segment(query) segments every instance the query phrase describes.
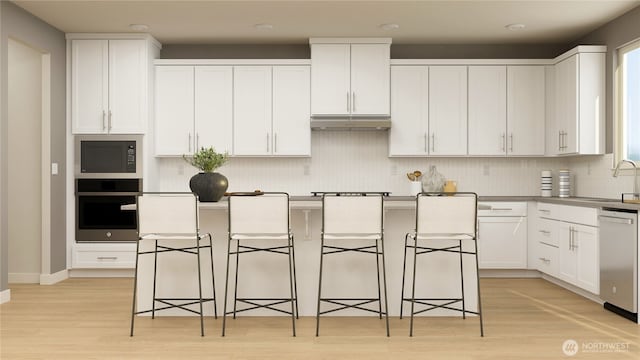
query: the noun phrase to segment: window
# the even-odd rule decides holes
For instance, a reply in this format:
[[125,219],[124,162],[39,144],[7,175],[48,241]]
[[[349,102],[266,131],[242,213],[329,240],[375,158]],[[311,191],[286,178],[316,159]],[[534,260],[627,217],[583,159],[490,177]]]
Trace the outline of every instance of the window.
[[618,49],[618,93],[619,91],[617,114],[617,150],[618,160],[625,159],[633,160],[640,165],[640,40],[637,40],[630,44]]

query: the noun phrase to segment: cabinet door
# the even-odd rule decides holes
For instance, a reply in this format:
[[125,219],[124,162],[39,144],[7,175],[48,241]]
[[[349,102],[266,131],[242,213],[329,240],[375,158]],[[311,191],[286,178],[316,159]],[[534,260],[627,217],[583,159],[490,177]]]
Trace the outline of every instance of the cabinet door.
[[351,113],[354,115],[389,115],[390,111],[390,46],[387,44],[351,44]]
[[469,134],[468,138],[469,150],[469,155],[504,155],[506,151],[506,105],[507,97],[506,70],[506,66],[468,66],[468,117]]
[[556,82],[556,121],[560,130],[559,136],[560,138],[560,154],[576,153],[578,151],[577,147],[578,101],[577,87],[578,77],[578,55],[574,55],[556,64],[555,74]]
[[108,40],[71,40],[71,108],[72,130],[73,134],[107,133],[108,88]]
[[573,225],[573,238],[574,248],[577,255],[577,262],[576,285],[595,294],[599,294],[599,272],[600,268],[599,261],[599,249],[598,228],[589,226],[577,225]]
[[109,116],[108,127],[110,133],[144,133],[146,129],[148,107],[147,96],[148,87],[147,74],[148,65],[147,46],[145,40],[109,40]]
[[429,70],[429,117],[430,155],[467,155],[467,66],[431,66]]
[[233,146],[235,155],[270,155],[272,151],[272,140],[271,117],[272,111],[271,66],[236,66],[234,70],[234,122],[233,129],[234,137]]
[[195,66],[194,90],[195,148],[208,147],[212,146],[219,152],[232,152],[233,101],[233,70],[231,66]]
[[311,110],[313,115],[345,115],[350,113],[350,103],[351,99],[350,88],[350,44],[313,44],[311,47],[311,92],[312,96],[311,103]]
[[546,115],[545,123],[545,155],[548,156],[560,154],[560,131],[558,123],[556,119],[557,112],[556,107],[556,102],[555,65],[545,66],[545,117]]
[[310,66],[273,66],[273,139],[272,143],[274,155],[310,156]]
[[194,93],[194,66],[156,66],[155,85],[155,143],[156,155],[165,156],[188,154],[193,153],[193,145],[194,109],[193,105]]
[[527,221],[526,217],[481,217],[479,220],[478,252],[480,268],[493,269],[526,269],[527,265]]
[[606,61],[604,53],[581,53],[579,56],[579,88],[578,92],[579,96],[579,124],[578,128],[579,132],[578,147],[580,154],[604,154],[604,142],[605,130],[604,126],[605,112],[605,65]]
[[428,152],[428,107],[429,99],[428,66],[392,66],[391,71],[391,116],[393,124],[389,132],[389,156],[426,156]]
[[542,156],[545,152],[545,66],[508,66],[507,71],[507,151],[508,155],[525,156]]
[[557,222],[557,226],[559,237],[559,253],[560,257],[559,262],[559,278],[572,284],[576,284],[578,257],[574,247],[573,225],[562,222]]

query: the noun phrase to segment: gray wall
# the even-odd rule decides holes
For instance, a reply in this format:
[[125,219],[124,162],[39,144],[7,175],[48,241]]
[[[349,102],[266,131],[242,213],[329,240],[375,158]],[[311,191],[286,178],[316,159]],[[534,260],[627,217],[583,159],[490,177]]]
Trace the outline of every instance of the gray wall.
[[[564,44],[528,45],[508,45],[498,44],[476,45],[399,45],[391,44],[391,58],[398,59],[481,59],[504,58],[552,58],[558,55],[567,46]],[[164,44],[161,53],[161,58],[168,59],[310,59],[310,48],[308,44],[281,45],[267,45],[263,44],[255,45],[248,44],[244,45],[194,44]]]
[[0,191],[0,291],[8,288],[7,280],[8,274],[8,243],[7,220],[8,215],[7,200],[7,135],[8,114],[7,109],[7,49],[9,37],[23,42],[51,54],[51,161],[59,164],[59,176],[51,176],[51,260],[51,274],[66,269],[66,213],[65,209],[66,195],[66,126],[66,44],[64,33],[54,28],[15,5],[7,1],[0,1],[0,28]]
[[614,93],[613,91],[615,83],[614,75],[617,62],[616,49],[634,40],[640,38],[640,6],[606,24],[580,39],[569,47],[583,44],[588,45],[607,45],[606,67],[606,153],[612,153],[614,148],[614,133],[613,129],[614,119]]

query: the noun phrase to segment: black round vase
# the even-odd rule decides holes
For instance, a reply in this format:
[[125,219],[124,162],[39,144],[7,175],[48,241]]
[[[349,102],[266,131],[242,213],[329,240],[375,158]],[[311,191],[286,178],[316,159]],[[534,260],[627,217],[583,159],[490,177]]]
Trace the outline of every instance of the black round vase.
[[200,202],[216,202],[220,200],[228,188],[228,181],[225,176],[217,172],[209,173],[201,172],[191,177],[189,184],[191,191],[198,195]]

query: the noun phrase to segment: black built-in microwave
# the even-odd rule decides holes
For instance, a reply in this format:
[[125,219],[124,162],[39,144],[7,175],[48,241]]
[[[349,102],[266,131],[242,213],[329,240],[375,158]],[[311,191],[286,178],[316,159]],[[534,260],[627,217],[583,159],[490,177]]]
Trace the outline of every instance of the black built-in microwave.
[[142,178],[142,135],[76,135],[75,140],[75,178],[98,178],[102,179],[115,178]]

